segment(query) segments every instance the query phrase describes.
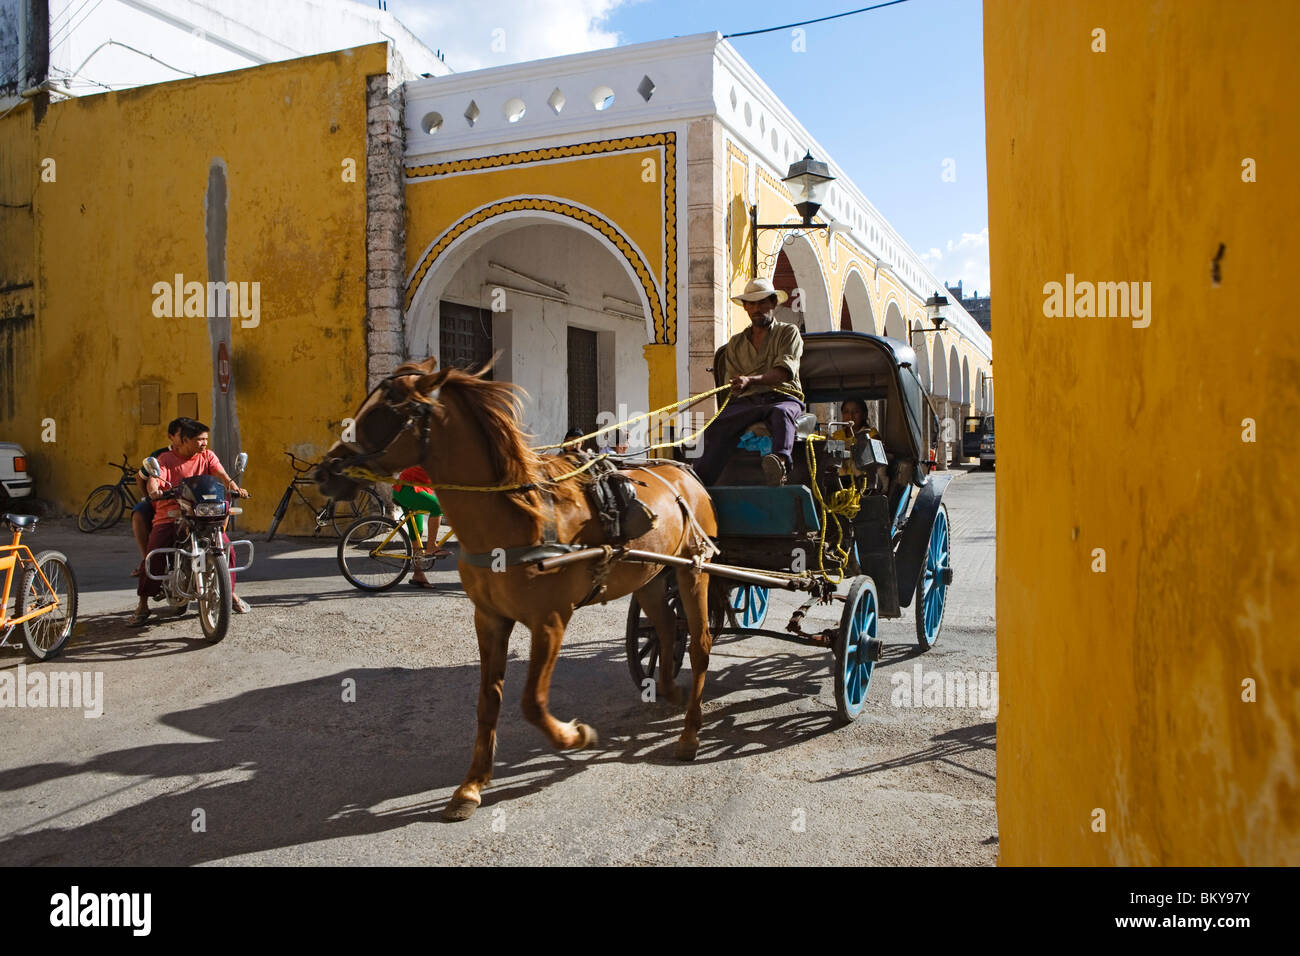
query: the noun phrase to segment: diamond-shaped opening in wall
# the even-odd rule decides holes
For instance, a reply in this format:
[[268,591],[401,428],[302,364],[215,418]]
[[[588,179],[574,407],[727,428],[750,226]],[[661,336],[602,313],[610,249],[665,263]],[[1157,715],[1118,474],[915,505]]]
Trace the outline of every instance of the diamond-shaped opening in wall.
[[547,103],[556,115],[560,114],[566,102],[566,98],[560,89],[556,87],[547,99]]
[[469,126],[473,127],[481,114],[481,112],[475,101],[472,99],[465,111],[464,116],[467,121]]
[[442,126],[444,121],[442,115],[437,112],[429,112],[423,116],[420,122],[420,129],[427,135],[432,135],[438,132]]
[[526,112],[526,106],[523,100],[518,97],[514,97],[506,101],[503,107],[503,113],[508,123],[516,123],[523,118]]
[[760,114],[759,121],[759,129],[760,135],[766,132],[765,116]]
[[777,131],[774,126],[771,131],[771,140],[773,151],[779,151],[779,139]]
[[601,85],[592,90],[590,97],[593,107],[598,111],[603,111],[609,108],[613,103],[616,96],[610,87]]
[[750,104],[746,102],[743,109],[744,123],[748,126],[752,125],[752,110]]
[[644,75],[637,88],[637,93],[648,103],[656,88],[654,83],[648,75]]
[[729,101],[733,110],[737,107],[738,101],[737,93],[734,87],[730,90]]

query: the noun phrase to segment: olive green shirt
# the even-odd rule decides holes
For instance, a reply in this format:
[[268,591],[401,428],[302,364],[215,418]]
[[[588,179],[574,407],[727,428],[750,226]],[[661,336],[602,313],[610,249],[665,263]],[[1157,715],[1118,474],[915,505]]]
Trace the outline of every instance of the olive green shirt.
[[[769,328],[760,348],[755,348],[750,339],[751,327],[735,335],[729,340],[726,350],[726,380],[729,381],[739,375],[758,375],[775,368],[784,368],[791,374],[782,390],[791,389],[803,396],[799,374],[803,343],[798,327],[790,323],[774,321]],[[772,386],[755,384],[744,390],[743,395],[756,395],[773,391]]]

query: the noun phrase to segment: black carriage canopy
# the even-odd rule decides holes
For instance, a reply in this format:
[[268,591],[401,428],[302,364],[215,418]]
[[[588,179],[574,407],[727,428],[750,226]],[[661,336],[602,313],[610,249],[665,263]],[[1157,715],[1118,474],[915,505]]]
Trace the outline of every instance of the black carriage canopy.
[[[906,460],[917,466],[922,459],[921,417],[924,402],[920,383],[915,371],[915,354],[912,348],[899,340],[850,331],[802,333],[804,348],[800,369],[800,378],[807,403],[840,402],[850,398],[885,401],[885,412],[881,439],[891,461]],[[725,344],[715,352],[713,374],[717,385],[725,384]],[[925,483],[924,470],[918,467],[913,470],[913,482],[919,486]]]
[[[924,401],[920,383],[915,371],[915,354],[912,348],[899,340],[850,331],[805,333],[800,376],[807,403],[841,402],[847,399],[885,400],[885,413],[881,438],[890,460],[903,459],[915,464],[923,460],[921,425]],[[925,479],[917,468],[915,481],[921,485]]]

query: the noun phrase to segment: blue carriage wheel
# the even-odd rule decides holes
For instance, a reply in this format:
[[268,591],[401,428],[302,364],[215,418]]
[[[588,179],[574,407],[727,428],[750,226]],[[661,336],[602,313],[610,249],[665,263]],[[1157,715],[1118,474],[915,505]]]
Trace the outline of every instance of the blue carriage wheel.
[[840,625],[836,636],[832,665],[833,669],[837,712],[842,721],[853,721],[858,717],[864,706],[874,668],[874,647],[870,646],[876,640],[879,615],[876,589],[870,577],[864,575],[853,579],[847,595]]
[[768,610],[770,593],[767,587],[746,584],[733,588],[730,595],[730,605],[736,612],[738,621],[743,628],[761,628]]
[[950,530],[945,506],[941,504],[935,516],[931,531],[930,539],[917,587],[916,600],[916,626],[918,645],[927,650],[935,645],[942,625],[951,570]]

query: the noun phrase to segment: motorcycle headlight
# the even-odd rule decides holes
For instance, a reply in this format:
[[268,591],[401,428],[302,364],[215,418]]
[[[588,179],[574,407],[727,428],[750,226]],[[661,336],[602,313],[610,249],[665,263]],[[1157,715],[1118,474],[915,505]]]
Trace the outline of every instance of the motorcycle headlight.
[[224,516],[226,512],[225,503],[200,503],[195,505],[194,510],[194,514],[199,517],[217,517]]

